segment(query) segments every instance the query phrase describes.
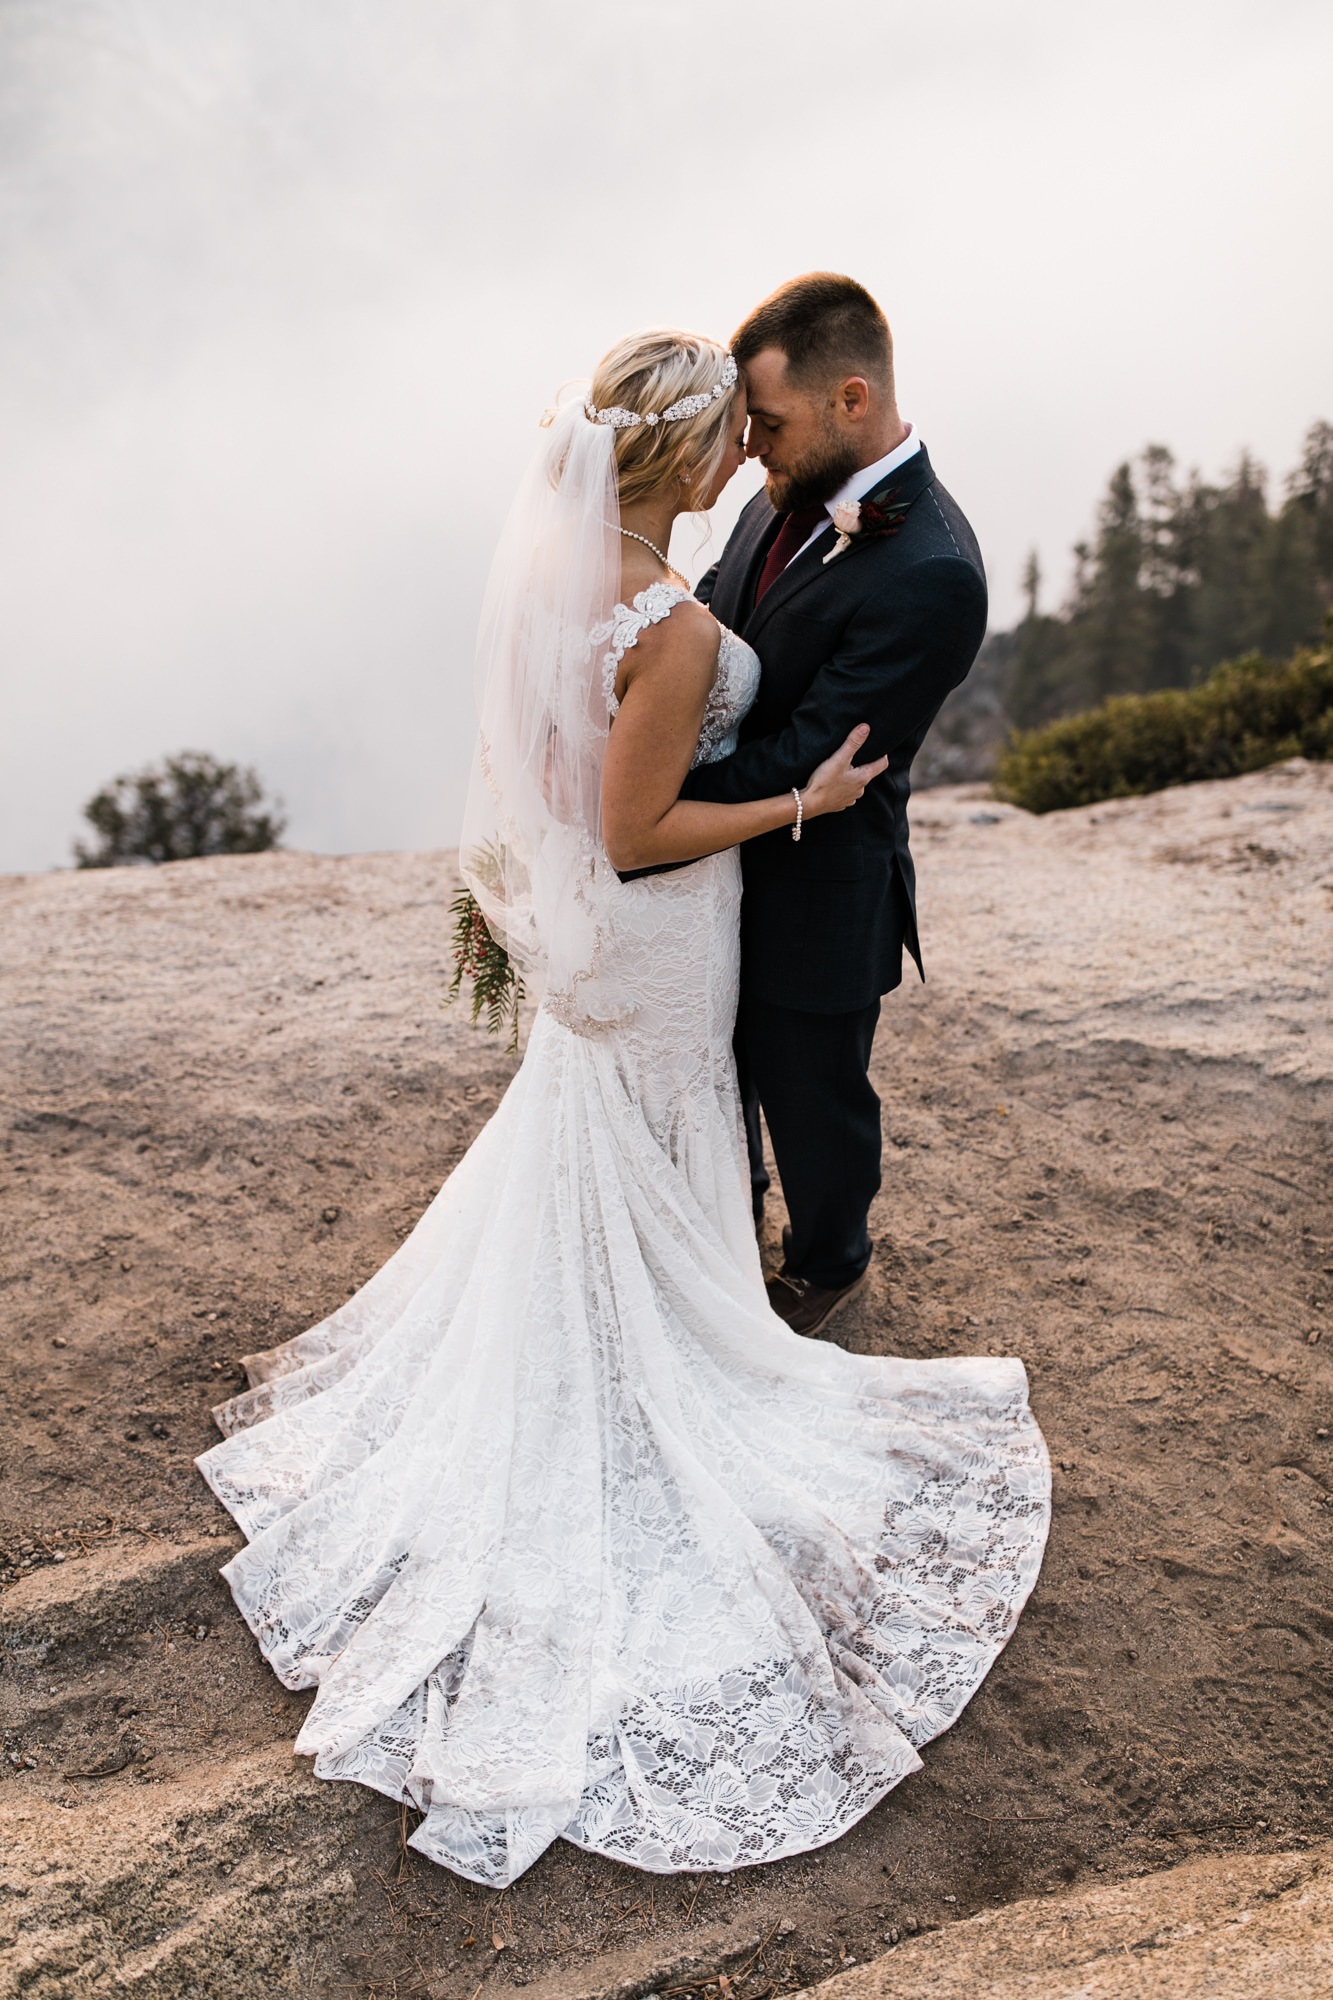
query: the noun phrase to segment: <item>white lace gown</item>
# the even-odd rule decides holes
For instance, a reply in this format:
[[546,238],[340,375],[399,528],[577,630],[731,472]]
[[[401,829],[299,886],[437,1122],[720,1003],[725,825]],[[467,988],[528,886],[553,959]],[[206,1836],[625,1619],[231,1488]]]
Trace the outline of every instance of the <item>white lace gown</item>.
[[[289,1689],[319,1688],[296,1745],[323,1778],[355,1779],[423,1812],[411,1844],[433,1860],[487,1886],[510,1883],[557,1837],[649,1871],[731,1869],[812,1848],[837,1838],[920,1763],[918,1748],[953,1723],[1007,1640],[1037,1576],[1049,1522],[1050,1468],[1018,1359],[871,1359],[792,1334],[768,1308],[753,1229],[730,1044],[738,990],[740,865],[734,849],[675,872],[621,886],[616,928],[636,956],[638,1008],[629,1024],[590,1035],[542,1005],[521,1068],[493,1117],[400,1250],[353,1299],[313,1330],[247,1363],[252,1387],[216,1412],[225,1439],[197,1463],[248,1539],[223,1574],[273,1670]],[[726,755],[758,683],[756,655],[725,633],[698,757]],[[684,594],[659,584],[618,610],[607,640],[608,699],[622,652]]]

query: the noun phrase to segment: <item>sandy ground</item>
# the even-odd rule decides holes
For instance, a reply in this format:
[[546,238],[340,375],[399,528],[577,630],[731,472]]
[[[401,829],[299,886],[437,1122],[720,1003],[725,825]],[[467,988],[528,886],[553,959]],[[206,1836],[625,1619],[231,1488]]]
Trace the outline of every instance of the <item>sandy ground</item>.
[[[208,1408],[241,1380],[235,1357],[314,1322],[380,1265],[492,1111],[514,1068],[499,1046],[438,1005],[447,977],[448,856],[264,857],[0,881],[0,1270],[5,1362],[1,1460],[0,1992],[27,1996],[495,1993],[756,2000],[859,1967],[887,1994],[978,1989],[965,1950],[1019,1934],[995,1994],[1121,1993],[1078,1981],[1020,1913],[1077,1906],[1092,1955],[1110,1888],[1165,1910],[1190,1867],[1313,1870],[1331,1832],[1333,1403],[1328,1135],[1333,1096],[1333,768],[1294,767],[1036,821],[964,787],[923,795],[914,816],[928,974],[887,1001],[875,1055],[887,1137],[871,1287],[834,1329],[861,1352],[1022,1354],[1056,1465],[1054,1530],[1042,1579],[1015,1638],[963,1719],[877,1812],[830,1850],[728,1878],[643,1878],[558,1844],[503,1898],[473,1889],[405,1852],[406,1818],[376,1794],[316,1783],[289,1751],[303,1705],[269,1677],[215,1573],[237,1536],[190,1466],[213,1437]],[[1180,1981],[1123,1992],[1216,1992],[1181,1960]]]
[[1308,1853],[1198,1859],[1146,1878],[1020,1902],[904,1941],[895,1951],[820,1984],[820,2000],[1188,2000],[1326,2000],[1333,1988],[1333,1849],[1327,1844]]

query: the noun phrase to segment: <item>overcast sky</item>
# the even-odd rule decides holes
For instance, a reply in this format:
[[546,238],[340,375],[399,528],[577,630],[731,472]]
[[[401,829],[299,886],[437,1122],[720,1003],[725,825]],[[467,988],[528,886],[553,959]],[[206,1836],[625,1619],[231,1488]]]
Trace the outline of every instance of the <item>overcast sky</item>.
[[1025,553],[1038,546],[1053,603],[1113,465],[1153,439],[1215,476],[1248,444],[1279,479],[1312,419],[1333,414],[1333,10],[1323,1],[884,0],[844,10],[801,0],[469,0],[0,0],[0,870],[65,866],[86,797],[113,774],[187,746],[254,763],[289,803],[289,844],[325,851],[430,846],[454,839],[472,736],[472,634],[490,549],[543,406],[627,328],[668,321],[725,336],[780,280],[815,266],[849,271],[876,293],[896,332],[901,405],[976,528],[990,568],[993,624],[1013,622]]

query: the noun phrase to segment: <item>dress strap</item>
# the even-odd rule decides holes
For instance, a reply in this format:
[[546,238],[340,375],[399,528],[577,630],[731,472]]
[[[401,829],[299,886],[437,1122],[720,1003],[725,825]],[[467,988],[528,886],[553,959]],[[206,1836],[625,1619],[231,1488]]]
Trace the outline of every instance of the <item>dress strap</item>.
[[620,706],[615,694],[615,684],[621,660],[647,627],[665,619],[677,603],[692,595],[685,587],[656,582],[637,594],[629,607],[619,602],[614,608],[610,620],[595,627],[590,636],[591,645],[595,647],[609,642],[609,649],[602,658],[602,685],[609,715],[614,718]]

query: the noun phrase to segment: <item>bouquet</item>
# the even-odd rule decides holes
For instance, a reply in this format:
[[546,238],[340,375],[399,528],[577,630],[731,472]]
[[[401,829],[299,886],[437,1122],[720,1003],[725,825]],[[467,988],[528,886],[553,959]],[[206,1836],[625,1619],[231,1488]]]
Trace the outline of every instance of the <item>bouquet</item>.
[[452,945],[455,968],[445,1004],[451,1004],[459,996],[464,977],[472,980],[471,1019],[475,1026],[485,1010],[488,1033],[499,1033],[507,1022],[511,1030],[506,1053],[517,1054],[520,1004],[525,992],[523,981],[504,947],[493,938],[473,893],[464,887],[451,901]]

